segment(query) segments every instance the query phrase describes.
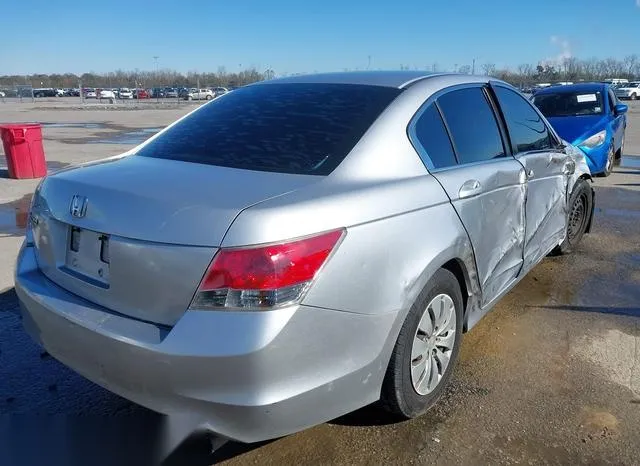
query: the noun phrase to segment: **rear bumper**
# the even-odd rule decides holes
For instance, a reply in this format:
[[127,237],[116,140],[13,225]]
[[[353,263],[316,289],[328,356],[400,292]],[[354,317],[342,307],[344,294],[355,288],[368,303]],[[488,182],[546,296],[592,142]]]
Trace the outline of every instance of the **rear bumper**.
[[264,313],[204,312],[186,312],[174,327],[167,328],[112,313],[65,291],[46,278],[38,269],[33,248],[24,246],[19,255],[16,271],[16,290],[20,302],[24,325],[29,334],[53,356],[85,377],[115,393],[158,412],[171,415],[190,415],[198,419],[197,429],[204,429],[226,438],[243,442],[253,442],[286,435],[334,418],[370,403],[378,399],[383,377],[399,324],[396,313],[365,315],[301,306]]

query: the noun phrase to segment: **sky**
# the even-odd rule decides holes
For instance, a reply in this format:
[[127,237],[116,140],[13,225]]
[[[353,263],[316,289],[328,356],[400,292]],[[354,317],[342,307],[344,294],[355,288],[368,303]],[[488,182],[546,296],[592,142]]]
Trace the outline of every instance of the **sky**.
[[69,2],[57,0],[30,0],[26,5],[0,9],[0,75],[14,74],[107,72],[119,69],[136,70],[172,69],[182,72],[216,71],[223,66],[229,72],[254,67],[261,71],[272,69],[276,75],[362,69],[398,69],[402,66],[423,69],[454,70],[475,60],[477,72],[483,63],[493,63],[499,68],[569,57],[619,58],[640,52],[640,0],[404,0],[400,2],[366,0],[224,0],[181,1],[155,0],[151,7],[127,0],[112,0],[97,2]]

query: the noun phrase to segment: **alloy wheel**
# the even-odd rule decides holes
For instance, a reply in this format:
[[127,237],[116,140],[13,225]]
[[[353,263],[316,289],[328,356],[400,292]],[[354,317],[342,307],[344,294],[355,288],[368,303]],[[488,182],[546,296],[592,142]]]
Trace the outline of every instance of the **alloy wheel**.
[[607,159],[605,169],[605,173],[610,173],[613,167],[615,154],[614,153],[613,148],[612,146],[609,150],[607,155]]
[[438,385],[445,373],[449,364],[454,346],[456,342],[456,315],[454,302],[448,294],[439,294],[430,301],[420,320],[413,340],[411,354],[411,379],[414,390],[421,395],[426,395],[432,392]]

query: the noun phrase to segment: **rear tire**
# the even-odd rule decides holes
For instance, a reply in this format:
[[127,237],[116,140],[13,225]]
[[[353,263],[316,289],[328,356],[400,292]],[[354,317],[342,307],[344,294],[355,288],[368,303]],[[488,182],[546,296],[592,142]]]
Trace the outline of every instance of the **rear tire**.
[[593,191],[587,180],[581,178],[576,184],[571,195],[568,207],[566,233],[564,241],[552,251],[553,255],[559,255],[571,253],[575,247],[580,241],[584,235],[591,220],[593,209]]
[[401,419],[414,418],[424,413],[435,404],[442,394],[449,381],[458,356],[462,332],[463,301],[459,284],[455,276],[449,270],[439,269],[424,288],[411,308],[399,333],[389,364],[382,387],[381,399],[383,407]]

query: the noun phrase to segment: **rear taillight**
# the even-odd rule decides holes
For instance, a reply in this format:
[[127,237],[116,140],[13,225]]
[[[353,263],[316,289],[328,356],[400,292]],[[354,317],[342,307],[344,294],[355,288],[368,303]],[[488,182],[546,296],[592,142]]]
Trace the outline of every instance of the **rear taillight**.
[[190,306],[190,309],[225,309],[264,310],[298,303],[344,233],[341,229],[314,236],[288,242],[256,247],[244,248],[222,249],[217,253],[209,267]]

